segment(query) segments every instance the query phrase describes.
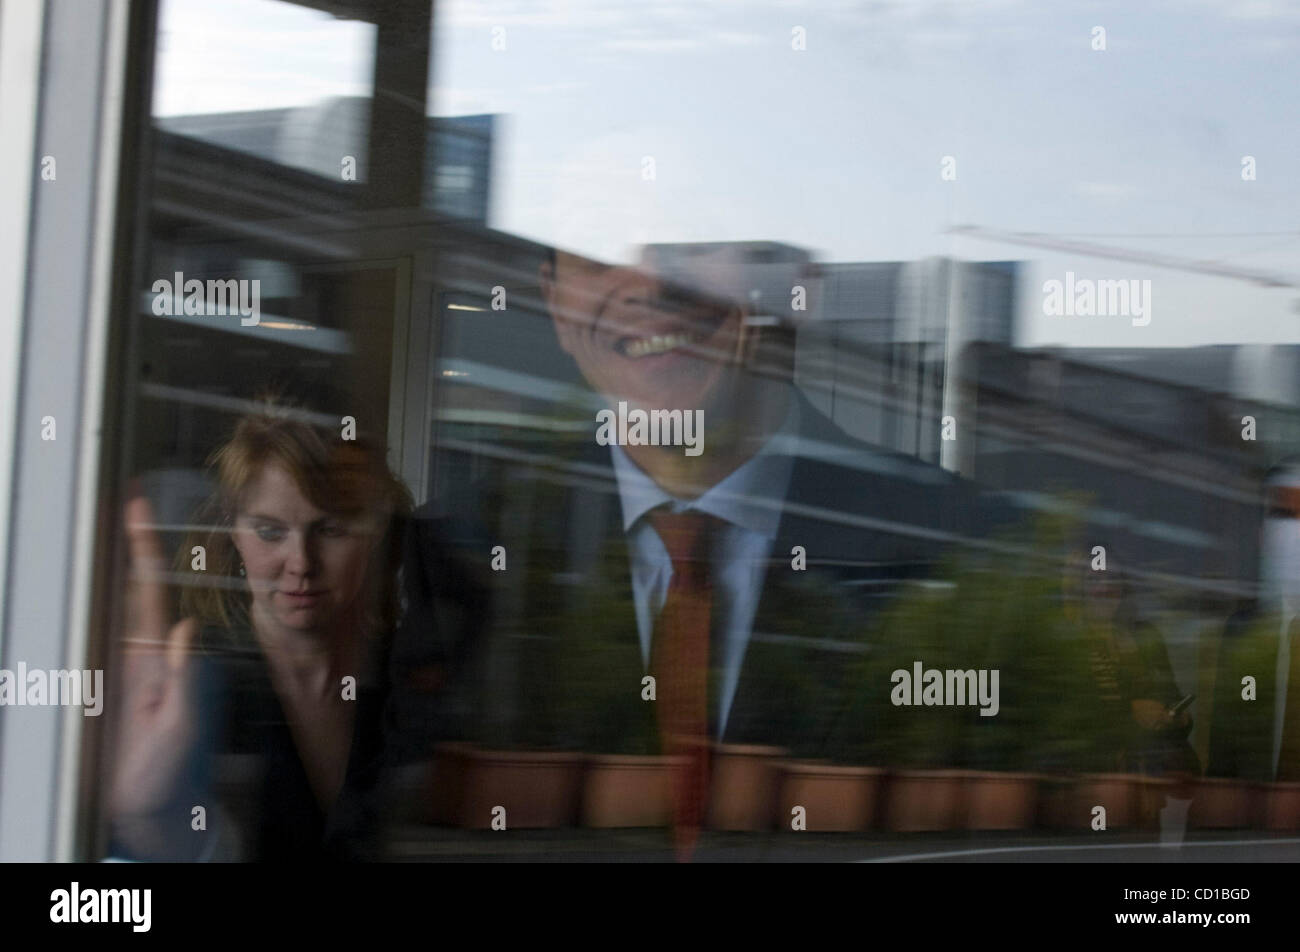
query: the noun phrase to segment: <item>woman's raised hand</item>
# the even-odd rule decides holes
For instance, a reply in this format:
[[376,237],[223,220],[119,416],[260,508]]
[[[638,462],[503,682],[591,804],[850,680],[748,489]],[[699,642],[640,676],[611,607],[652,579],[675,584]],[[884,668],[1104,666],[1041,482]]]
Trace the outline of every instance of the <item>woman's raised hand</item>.
[[139,495],[126,504],[125,521],[130,557],[123,660],[123,716],[117,723],[117,741],[111,773],[110,812],[115,819],[146,816],[169,804],[184,781],[182,774],[198,732],[194,684],[194,665],[189,653],[198,627],[192,618],[170,624],[165,581],[168,567],[156,529],[152,506]]

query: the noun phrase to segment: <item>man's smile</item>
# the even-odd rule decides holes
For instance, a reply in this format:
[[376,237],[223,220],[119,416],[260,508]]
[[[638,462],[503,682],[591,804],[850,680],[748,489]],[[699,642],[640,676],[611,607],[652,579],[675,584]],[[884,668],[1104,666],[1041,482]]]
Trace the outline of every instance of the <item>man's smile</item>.
[[624,337],[615,342],[615,349],[625,357],[636,359],[663,354],[698,342],[703,339],[701,335],[686,332],[661,335],[657,334],[647,337]]

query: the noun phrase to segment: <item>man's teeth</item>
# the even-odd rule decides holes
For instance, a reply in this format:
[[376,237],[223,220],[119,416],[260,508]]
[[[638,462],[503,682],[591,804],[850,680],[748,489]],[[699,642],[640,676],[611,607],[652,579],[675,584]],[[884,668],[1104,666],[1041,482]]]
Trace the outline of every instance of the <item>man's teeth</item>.
[[625,355],[632,358],[638,358],[661,354],[679,347],[687,346],[694,342],[694,336],[689,334],[672,334],[636,339],[626,344],[623,349]]

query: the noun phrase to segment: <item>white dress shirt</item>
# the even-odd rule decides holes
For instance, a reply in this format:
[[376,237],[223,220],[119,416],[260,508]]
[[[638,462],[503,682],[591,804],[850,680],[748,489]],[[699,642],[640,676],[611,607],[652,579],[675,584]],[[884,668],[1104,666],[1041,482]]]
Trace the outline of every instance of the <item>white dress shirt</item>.
[[782,508],[789,483],[799,418],[797,400],[792,396],[784,423],[754,456],[695,500],[684,501],[664,492],[617,444],[611,447],[613,466],[619,489],[624,529],[627,534],[635,608],[643,663],[648,672],[654,623],[665,602],[673,565],[662,541],[645,514],[667,503],[673,512],[696,511],[711,515],[726,522],[714,544],[712,558],[714,599],[720,598],[721,645],[716,642],[713,650],[720,650],[723,675],[718,699],[717,738],[723,738],[764,581],[767,560],[780,523]]

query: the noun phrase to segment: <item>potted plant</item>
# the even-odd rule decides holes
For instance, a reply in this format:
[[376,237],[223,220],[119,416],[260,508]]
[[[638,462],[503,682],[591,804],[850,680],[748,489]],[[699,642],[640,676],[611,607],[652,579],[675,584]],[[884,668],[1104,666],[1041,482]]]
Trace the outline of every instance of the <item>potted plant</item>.
[[[749,698],[759,700],[742,713],[733,708],[727,732],[733,743],[718,747],[713,778],[711,826],[718,829],[838,832],[865,830],[872,824],[881,769],[874,766],[877,735],[868,701],[875,695],[864,688],[871,682],[860,606],[823,574],[795,572],[770,576],[765,610],[746,653],[743,676]],[[827,651],[826,642],[839,646]]]
[[[1188,814],[1188,826],[1203,829],[1238,829],[1261,825],[1273,830],[1293,830],[1300,825],[1300,797],[1294,784],[1268,782],[1274,775],[1273,755],[1274,679],[1279,636],[1283,626],[1282,618],[1272,611],[1255,615],[1241,625],[1230,625],[1219,647],[1220,658],[1211,714],[1216,730],[1209,762],[1219,775],[1203,777],[1197,782]],[[1247,677],[1254,679],[1255,693],[1245,691]]]
[[[937,581],[904,594],[885,618],[876,639],[881,647],[881,669],[900,682],[890,720],[888,761],[892,767],[885,813],[888,828],[898,830],[999,830],[1031,828],[1037,820],[1071,829],[1089,829],[1095,805],[1107,806],[1108,827],[1134,824],[1139,777],[1118,777],[1106,766],[1122,764],[1126,712],[1115,698],[1108,706],[1093,669],[1094,649],[1083,626],[1076,624],[1062,602],[1062,552],[1073,522],[1070,516],[1039,515],[1027,530],[1004,538],[1002,552],[970,554],[941,568]],[[917,706],[917,667],[928,680],[936,670],[944,678],[936,704]],[[968,695],[972,680],[987,679],[976,704]],[[1049,783],[1044,773],[1072,779]]]
[[1166,782],[1127,771],[1126,748],[1132,729],[1132,715],[1120,696],[1111,696],[1109,687],[1099,682],[1095,667],[1098,648],[1092,635],[1072,618],[1064,617],[1052,629],[1050,643],[1042,646],[1039,655],[1044,661],[1038,685],[1040,695],[1036,708],[1041,718],[1033,753],[1034,760],[1052,779],[1043,785],[1040,825],[1069,832],[1092,832],[1103,816],[1096,808],[1104,808],[1105,830],[1130,829],[1150,824],[1153,814],[1143,806],[1153,802]]
[[[916,682],[918,671],[943,670],[954,667],[963,654],[953,638],[952,625],[958,605],[953,582],[912,584],[886,613],[876,634],[867,689],[874,697],[884,758],[891,768],[883,792],[882,821],[886,829],[903,832],[951,830],[963,824],[966,773],[961,768],[960,742],[964,711],[945,705],[930,706],[923,703],[924,687]],[[951,572],[940,572],[940,578],[951,577]],[[888,705],[879,701],[888,697]]]
[[[733,705],[726,733],[729,742],[715,747],[709,825],[715,829],[755,831],[800,828],[808,831],[859,829],[868,821],[859,805],[839,807],[851,786],[863,796],[847,796],[848,803],[869,802],[869,793],[860,781],[868,781],[872,773],[842,768],[823,773],[827,758],[837,755],[835,727],[857,672],[849,661],[862,655],[825,650],[826,641],[848,649],[863,640],[859,607],[823,573],[791,571],[776,567],[769,570],[764,609],[745,655],[742,678],[750,703],[743,711]],[[795,807],[803,807],[801,823],[793,823]],[[829,790],[819,789],[824,777]]]
[[[575,824],[584,759],[556,729],[549,692],[524,685],[510,692],[503,686],[504,676],[487,679],[485,690],[496,700],[511,698],[516,706],[499,717],[482,718],[471,742],[444,743],[437,748],[434,765],[435,802],[440,821],[469,829],[490,829],[499,816],[507,829],[564,827]],[[529,671],[539,684],[547,679],[541,653],[525,640],[512,658],[515,671]]]
[[955,598],[965,609],[958,624],[958,643],[963,646],[964,668],[997,673],[996,714],[986,715],[977,710],[968,712],[963,723],[961,762],[969,771],[966,777],[964,827],[971,830],[1016,830],[1032,828],[1037,820],[1041,777],[1030,768],[1036,735],[1041,726],[1045,704],[1058,704],[1060,699],[1040,682],[1042,667],[1051,664],[1051,646],[1058,621],[1052,582],[1027,560],[1004,560],[995,571],[983,565],[963,572],[958,579]]
[[1094,670],[1095,648],[1085,628],[1063,612],[1044,627],[1045,637],[1035,642],[1034,654],[1038,662],[1030,710],[1038,723],[1027,758],[1039,772],[1047,775],[1040,788],[1039,824],[1050,829],[1074,832],[1091,832],[1101,815],[1096,808],[1103,807],[1106,829],[1126,829],[1137,825],[1143,779],[1122,769],[1129,714],[1117,698],[1110,698],[1097,683]]
[[[554,557],[541,540],[554,537],[555,526],[533,525],[518,528],[507,548],[508,572],[488,569],[491,547],[482,541],[480,574],[491,589],[492,618],[474,668],[475,697],[469,702],[475,714],[461,741],[438,746],[433,766],[434,812],[440,821],[471,829],[489,829],[503,818],[507,829],[565,827],[577,822],[584,757],[562,729],[562,670],[557,665],[560,634],[566,630],[553,573]],[[534,499],[522,509],[543,522],[560,508],[546,499]]]
[[666,827],[672,822],[674,772],[682,765],[680,759],[662,756],[653,701],[643,680],[646,670],[636,626],[626,554],[611,546],[595,564],[593,575],[574,588],[556,629],[561,632],[557,668],[558,692],[556,706],[561,732],[571,748],[582,751],[584,767],[579,800],[579,821],[586,828]]
[[[962,828],[977,830],[1025,829],[1036,821],[1040,777],[1027,769],[1043,712],[1040,703],[1048,694],[1036,684],[1055,621],[1050,585],[1033,559],[975,554],[942,565],[935,580],[906,592],[886,618],[878,637],[882,650],[880,678],[889,669],[893,687],[889,760],[892,767],[887,796],[886,823],[890,829],[911,831]],[[925,688],[935,689],[937,696],[930,699]]]

